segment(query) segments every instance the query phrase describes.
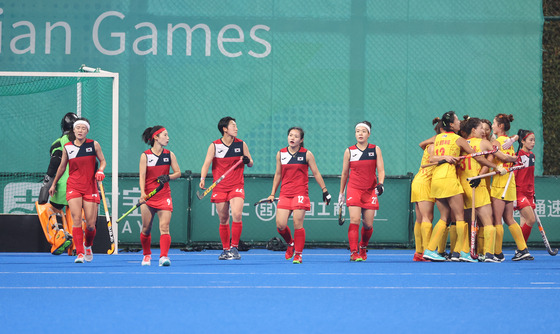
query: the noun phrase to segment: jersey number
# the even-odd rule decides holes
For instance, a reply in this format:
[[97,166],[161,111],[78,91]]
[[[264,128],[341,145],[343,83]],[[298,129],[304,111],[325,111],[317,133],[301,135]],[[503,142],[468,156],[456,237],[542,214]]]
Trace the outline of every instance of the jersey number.
[[470,170],[472,169],[471,162],[471,157],[467,157],[469,158],[462,159],[461,162],[461,169],[464,170]]
[[299,203],[303,204],[304,196],[298,196],[298,203]]
[[441,156],[445,155],[445,149],[446,148],[442,147],[438,149],[436,149],[435,153],[437,154],[435,155]]

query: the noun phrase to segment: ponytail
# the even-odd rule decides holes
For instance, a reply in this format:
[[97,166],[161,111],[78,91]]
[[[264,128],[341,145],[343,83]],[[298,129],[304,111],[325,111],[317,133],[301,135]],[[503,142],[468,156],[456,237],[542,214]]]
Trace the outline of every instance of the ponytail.
[[152,147],[154,146],[154,142],[155,142],[154,138],[154,134],[160,130],[165,128],[161,125],[157,125],[152,127],[146,128],[141,136],[142,140],[143,141],[147,144],[148,144]]

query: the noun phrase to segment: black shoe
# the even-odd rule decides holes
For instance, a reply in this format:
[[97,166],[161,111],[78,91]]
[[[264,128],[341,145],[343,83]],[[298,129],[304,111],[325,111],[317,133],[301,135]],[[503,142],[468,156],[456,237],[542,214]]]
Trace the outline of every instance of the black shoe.
[[440,253],[438,253],[440,256],[445,258],[445,261],[450,261],[451,257],[450,253],[444,252]]
[[453,252],[451,255],[450,260],[453,262],[460,262],[460,254],[456,252]]
[[498,254],[494,254],[495,258],[500,262],[501,262],[505,261],[505,257],[503,253],[504,252],[502,252]]
[[233,260],[233,257],[230,251],[228,250],[223,250],[219,257],[219,260]]
[[516,250],[515,254],[512,259],[512,261],[529,260],[534,260],[534,257],[532,257],[527,248],[525,250],[519,251]]
[[230,249],[230,253],[231,255],[233,260],[239,260],[241,259],[241,255],[239,254],[238,249],[237,247],[233,247]]
[[[483,262],[495,263],[499,263],[502,262],[498,259],[497,259],[495,255],[490,253],[486,253],[484,256],[484,258]],[[479,260],[481,257],[482,256],[479,256]]]

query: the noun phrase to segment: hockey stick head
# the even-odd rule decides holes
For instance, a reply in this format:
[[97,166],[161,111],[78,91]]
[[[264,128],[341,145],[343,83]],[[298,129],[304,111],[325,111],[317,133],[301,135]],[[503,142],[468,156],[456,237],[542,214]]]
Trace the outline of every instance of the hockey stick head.
[[199,200],[203,200],[201,199],[205,196],[202,194],[201,194],[198,190],[196,193],[196,195]]
[[342,205],[339,205],[339,209],[338,222],[339,226],[341,226],[345,223],[345,219],[346,218],[342,217]]
[[115,250],[115,246],[113,242],[111,245],[111,247],[108,251],[107,249],[107,254],[111,255],[112,254],[113,254]]
[[275,201],[278,201],[278,198],[274,198],[272,201],[267,198],[263,199],[262,199],[254,203],[254,206],[256,206],[263,203],[271,203]]

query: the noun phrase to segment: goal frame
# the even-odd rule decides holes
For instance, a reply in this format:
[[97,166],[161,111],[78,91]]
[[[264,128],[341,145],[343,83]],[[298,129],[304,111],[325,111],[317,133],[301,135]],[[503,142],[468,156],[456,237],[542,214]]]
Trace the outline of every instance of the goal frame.
[[[113,218],[118,216],[118,196],[119,192],[118,185],[118,160],[119,154],[118,150],[119,136],[119,73],[106,71],[96,68],[89,67],[82,65],[79,70],[81,72],[52,72],[0,71],[0,76],[7,76],[20,77],[24,76],[31,77],[91,77],[112,78],[112,147],[111,164],[112,182],[111,214]],[[77,94],[77,114],[81,116],[81,91],[78,85]],[[115,241],[115,250],[114,254],[118,254],[118,228],[114,225],[113,230]]]

